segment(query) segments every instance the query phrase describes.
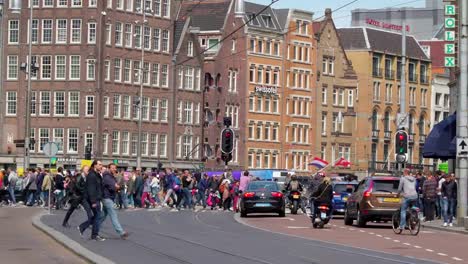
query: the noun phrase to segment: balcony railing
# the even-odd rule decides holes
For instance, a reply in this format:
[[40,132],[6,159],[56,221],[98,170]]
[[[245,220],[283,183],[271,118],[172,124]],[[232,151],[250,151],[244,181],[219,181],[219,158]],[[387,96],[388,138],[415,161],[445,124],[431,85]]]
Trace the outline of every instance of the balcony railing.
[[378,140],[379,136],[379,132],[381,131],[378,130],[372,130],[372,139],[375,140],[373,141]]
[[385,72],[385,79],[390,80],[394,80],[395,78],[395,71],[386,69]]
[[423,84],[427,84],[429,83],[429,79],[427,75],[421,75],[420,78],[420,83]]
[[381,78],[382,76],[382,68],[375,68],[374,66],[373,71],[373,77]]
[[417,83],[418,81],[418,74],[416,74],[410,73],[408,77],[409,82],[413,83]]

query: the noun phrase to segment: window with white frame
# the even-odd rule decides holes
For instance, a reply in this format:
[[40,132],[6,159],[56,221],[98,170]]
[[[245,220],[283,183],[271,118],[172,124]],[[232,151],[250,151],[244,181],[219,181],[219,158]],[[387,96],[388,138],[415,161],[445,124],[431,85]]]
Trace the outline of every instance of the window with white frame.
[[151,106],[150,115],[151,121],[158,121],[159,119],[159,102],[157,98],[155,98],[151,100]]
[[45,55],[41,57],[42,62],[41,63],[41,79],[43,79],[50,80],[52,72],[51,73],[52,67],[52,57],[47,55]]
[[354,105],[354,90],[350,89],[348,91],[348,107],[353,107]]
[[107,118],[109,117],[109,97],[105,96],[103,99],[104,113],[104,117]]
[[169,121],[168,120],[168,100],[166,99],[161,99],[160,102],[160,121],[165,122]]
[[130,140],[130,133],[127,131],[123,131],[121,134],[121,154],[124,155],[128,155],[130,154],[129,150]]
[[12,55],[7,57],[7,80],[17,80],[18,78],[18,56]]
[[68,7],[68,0],[58,0],[57,7]]
[[121,82],[122,73],[121,60],[120,58],[116,58],[115,60],[114,58],[114,81],[117,82]]
[[120,153],[120,132],[118,131],[113,131],[112,134],[112,142],[111,151],[113,155],[119,155]]
[[64,143],[64,128],[54,128],[53,130],[52,137],[52,141],[58,144],[59,153],[63,153]]
[[[88,23],[88,44],[94,44],[96,43],[97,29],[97,23],[93,22],[92,23]],[[89,0],[91,1],[93,0]]]
[[121,96],[119,95],[114,95],[113,100],[113,118],[115,119],[119,119],[121,116]]
[[79,111],[80,97],[80,93],[78,92],[69,92],[68,105],[68,116],[79,116]]
[[95,78],[96,72],[95,74],[96,68],[96,60],[94,59],[88,59],[87,62],[87,80],[95,80]]
[[327,115],[326,113],[322,113],[321,120],[321,133],[322,135],[326,135],[327,133]]
[[122,40],[123,42],[122,35],[122,23],[118,22],[116,22],[115,27],[115,45],[118,46],[122,46]]
[[185,74],[184,79],[185,89],[192,90],[194,90],[194,68],[192,67],[186,67],[185,70]]
[[57,116],[64,116],[65,114],[65,92],[54,92],[54,115]]
[[161,48],[162,52],[169,52],[169,30],[163,30],[162,33],[162,39]]
[[141,61],[133,61],[133,80],[134,84],[139,84],[141,80],[141,74],[140,69]]
[[182,157],[185,158],[191,158],[190,156],[192,148],[193,138],[193,136],[187,135],[186,135],[182,137],[183,142],[182,147]]
[[52,0],[43,0],[43,7],[53,7],[54,1]]
[[[29,35],[31,35],[32,43],[38,43],[39,39],[39,20],[37,19],[33,19],[32,26],[32,34]],[[29,40],[28,38],[28,42],[29,44]]]
[[143,38],[143,45],[145,50],[147,50],[151,49],[151,28],[146,26],[144,27]]
[[30,113],[31,115],[35,115],[37,114],[36,105],[36,93],[37,92],[33,91],[31,93],[31,102]]
[[161,10],[162,17],[169,18],[170,16],[170,1],[168,0],[162,0],[162,12]]
[[238,73],[237,70],[229,70],[229,77],[228,75],[229,81],[229,87],[228,91],[234,93],[238,92],[237,91],[237,77]]
[[67,43],[67,29],[68,25],[67,23],[67,19],[57,19],[56,22],[56,43],[60,44],[64,44]]
[[107,8],[112,9],[113,5],[113,0],[107,0]]
[[158,28],[154,28],[153,31],[153,50],[156,51],[160,51],[161,32],[162,31]]
[[73,44],[77,44],[81,43],[81,36],[82,20],[80,19],[72,19],[71,22],[71,41],[69,41]]
[[373,100],[376,101],[380,101],[380,82],[374,82],[373,85]]
[[133,11],[133,4],[134,0],[126,0],[126,10],[129,11]]
[[127,59],[125,59],[124,64],[124,82],[127,83],[131,83],[131,60]]
[[142,37],[141,26],[139,25],[135,25],[134,30],[134,35],[133,33],[134,38],[135,48],[141,48],[141,35]]
[[111,27],[112,29],[112,24],[108,23],[106,25],[106,45],[111,45],[111,43],[112,39],[111,38],[112,34]]
[[64,80],[66,77],[66,56],[64,55],[56,55],[55,58],[55,79],[58,80]]
[[6,115],[9,116],[15,116],[17,113],[17,92],[13,91],[7,91],[6,94]]
[[49,19],[43,19],[42,22],[42,43],[52,43],[52,38],[53,24],[53,20]]
[[94,137],[94,133],[92,133],[86,132],[88,133],[84,133],[84,148],[85,150],[88,146],[91,151],[92,151],[94,147],[93,146]]
[[144,132],[143,131],[141,138],[141,146],[140,144],[141,150],[141,155],[146,156],[148,156],[148,134]]
[[67,148],[67,152],[70,153],[77,153],[78,151],[78,141],[79,133],[77,128],[70,128],[68,129],[68,133],[67,142],[68,140]]
[[103,133],[102,136],[102,153],[103,155],[107,155],[108,153],[108,140],[109,134],[107,133]]
[[89,7],[97,7],[97,0],[89,0]]
[[116,9],[123,10],[124,8],[124,0],[116,0]]
[[71,55],[70,58],[70,74],[69,79],[72,80],[80,80],[80,62],[81,58],[80,55]]
[[168,70],[168,65],[166,64],[161,66],[161,77],[160,81],[161,87],[167,88],[168,86],[169,81]]
[[146,85],[150,85],[150,80],[149,76],[150,72],[150,63],[148,62],[144,62],[143,67],[143,80],[142,80],[145,86]]
[[72,5],[70,6],[75,7],[81,7],[82,5],[82,0],[72,0]]
[[167,157],[167,135],[165,134],[160,134],[159,137],[159,153],[160,157]]
[[159,86],[159,64],[155,63],[153,63],[152,66],[151,84],[153,86]]
[[31,142],[29,150],[31,152],[35,152],[36,150],[36,145],[37,141],[34,139],[36,139],[35,134],[36,136],[35,129],[36,128],[31,128],[30,131],[30,135],[29,133],[30,138],[35,140],[36,141],[33,145],[32,143],[33,142]]
[[137,152],[138,138],[138,134],[136,133],[132,133],[131,136],[131,143],[130,148],[131,154],[132,156],[136,156]]
[[19,20],[9,20],[8,23],[8,44],[19,44]]
[[344,100],[344,89],[338,89],[338,102],[339,106],[343,106],[345,105]]
[[142,114],[142,119],[146,121],[149,121],[149,98],[147,97],[143,97],[142,104],[142,110],[141,108]]
[[50,141],[50,137],[49,130],[48,128],[39,128],[39,143],[40,149],[39,147],[39,152],[43,152],[44,148],[44,145]]
[[95,101],[95,97],[93,96],[86,96],[86,116],[94,116],[94,109],[95,109],[94,105]]
[[109,60],[105,60],[104,63],[104,77],[105,81],[110,81],[110,62]]
[[193,41],[188,41],[188,49],[187,54],[189,57],[193,57],[194,53],[193,54],[194,49],[194,45]]
[[46,91],[41,91],[40,94],[40,115],[50,115],[50,109],[51,103],[50,92]]
[[193,122],[193,116],[192,118],[193,110],[193,103],[191,102],[186,101],[185,103],[184,101],[184,107],[183,122],[186,124],[192,124]]

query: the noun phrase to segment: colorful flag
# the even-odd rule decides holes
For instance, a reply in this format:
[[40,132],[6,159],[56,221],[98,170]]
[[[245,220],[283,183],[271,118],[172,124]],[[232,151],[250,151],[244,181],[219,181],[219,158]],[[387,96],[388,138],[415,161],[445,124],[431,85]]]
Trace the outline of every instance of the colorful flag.
[[326,161],[319,158],[315,157],[312,162],[308,164],[310,166],[314,166],[321,169],[325,168],[329,163]]
[[335,166],[342,167],[347,167],[345,168],[351,167],[351,162],[342,157],[335,163]]

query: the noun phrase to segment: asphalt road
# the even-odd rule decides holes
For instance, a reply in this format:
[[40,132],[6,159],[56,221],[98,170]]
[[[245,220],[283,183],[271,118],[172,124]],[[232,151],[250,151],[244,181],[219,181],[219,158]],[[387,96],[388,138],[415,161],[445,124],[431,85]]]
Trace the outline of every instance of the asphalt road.
[[[113,230],[109,220],[105,223],[102,234],[109,239],[103,242],[88,240],[89,233],[85,234],[86,238],[81,238],[75,228],[65,229],[60,226],[62,214],[43,217],[43,222],[65,234],[87,248],[117,263],[144,263],[173,264],[177,263],[206,264],[216,263],[231,264],[250,264],[256,263],[271,264],[282,263],[301,264],[308,263],[312,264],[341,263],[351,264],[374,263],[384,264],[397,263],[433,263],[426,260],[422,260],[374,251],[279,234],[260,230],[239,223],[233,218],[233,214],[219,211],[193,212],[187,211],[171,212],[164,209],[160,211],[148,211],[144,210],[123,212],[119,214],[121,222],[125,229],[130,232],[130,239],[121,241]],[[80,212],[72,217],[71,224],[76,227],[84,218],[84,214]],[[262,218],[268,221],[283,221],[267,218]],[[360,238],[358,233],[356,239]]]
[[32,226],[31,221],[32,216],[44,210],[37,208],[14,208],[2,207],[0,210],[0,263],[11,264],[22,264],[26,263],[45,264],[63,263],[78,264],[86,263],[82,259],[73,254],[46,235]]
[[345,226],[342,217],[336,216],[326,228],[318,230],[311,228],[310,220],[304,215],[287,215],[287,218],[257,217],[249,217],[241,220],[254,227],[284,234],[307,238],[312,238],[327,242],[343,244],[383,252],[418,258],[428,259],[442,263],[467,263],[468,259],[468,252],[465,247],[468,243],[468,235],[464,234],[449,233],[444,231],[422,228],[418,236],[411,236],[407,230],[401,235],[394,234],[390,224],[378,223],[373,223],[369,222],[365,228],[360,228],[355,225],[351,226]]

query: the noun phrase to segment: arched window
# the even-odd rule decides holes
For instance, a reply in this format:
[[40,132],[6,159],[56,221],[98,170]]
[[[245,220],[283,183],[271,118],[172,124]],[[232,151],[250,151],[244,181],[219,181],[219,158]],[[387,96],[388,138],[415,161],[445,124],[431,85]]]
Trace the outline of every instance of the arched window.
[[378,130],[378,114],[377,110],[373,110],[372,119],[372,129],[373,131]]
[[386,132],[390,131],[390,112],[388,109],[385,113],[384,120],[384,131]]

